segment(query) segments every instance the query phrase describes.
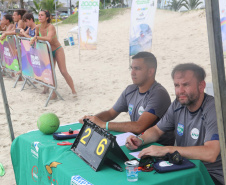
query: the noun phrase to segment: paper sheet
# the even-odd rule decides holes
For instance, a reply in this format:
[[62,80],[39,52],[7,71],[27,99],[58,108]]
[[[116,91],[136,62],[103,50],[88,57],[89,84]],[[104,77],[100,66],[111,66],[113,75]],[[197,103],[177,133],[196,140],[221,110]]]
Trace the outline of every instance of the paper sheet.
[[138,159],[140,159],[138,156],[140,152],[141,151],[136,151],[138,152],[134,152],[128,153]]
[[134,135],[134,136],[136,135],[130,132],[126,132],[128,133],[124,133],[122,134],[116,135],[116,140],[119,146],[121,146],[125,145],[127,137],[131,136],[129,135]]

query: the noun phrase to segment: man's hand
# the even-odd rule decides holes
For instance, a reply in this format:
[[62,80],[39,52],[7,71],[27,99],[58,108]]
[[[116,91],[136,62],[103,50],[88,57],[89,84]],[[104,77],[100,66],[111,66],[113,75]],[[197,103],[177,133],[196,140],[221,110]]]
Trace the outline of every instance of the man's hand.
[[25,29],[20,29],[20,34],[22,34],[24,36],[25,31],[23,30]]
[[106,122],[105,122],[101,120],[96,116],[95,116],[87,115],[89,116],[84,116],[83,118],[79,120],[79,123],[83,123],[83,119],[88,119],[94,123],[102,128],[104,128],[105,130],[106,126]]
[[152,145],[151,146],[144,149],[139,153],[138,157],[140,158],[145,155],[147,155],[159,157],[165,156],[169,151],[168,147],[164,146],[160,146]]
[[132,135],[130,136],[126,139],[126,146],[128,149],[133,150],[137,149],[138,147],[142,145],[142,141],[135,136]]

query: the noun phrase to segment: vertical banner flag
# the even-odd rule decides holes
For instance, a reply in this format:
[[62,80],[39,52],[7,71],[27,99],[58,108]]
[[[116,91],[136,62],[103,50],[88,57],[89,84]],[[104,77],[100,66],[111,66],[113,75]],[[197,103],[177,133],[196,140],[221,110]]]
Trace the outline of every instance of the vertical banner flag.
[[131,16],[130,37],[130,56],[137,54],[138,52],[145,51],[149,51],[151,50],[152,42],[152,33],[154,21],[155,12],[157,7],[157,0],[133,0],[131,11]]
[[34,78],[45,83],[50,85],[54,85],[53,80],[53,76],[50,58],[47,46],[45,43],[40,43],[36,42],[36,45],[33,47],[30,45],[29,40],[21,40],[21,56],[22,74],[29,77]]
[[97,41],[97,34],[99,15],[99,0],[80,0],[79,3],[79,39],[80,49],[87,50],[92,50],[96,49]]
[[223,52],[225,57],[226,55],[226,1],[224,0],[219,0],[219,7],[220,13],[221,29],[222,39],[223,47]]
[[0,46],[1,64],[2,66],[15,71],[19,71],[20,69],[18,61],[18,56],[17,52],[16,45],[15,37],[13,36],[7,36],[4,40],[0,41]]

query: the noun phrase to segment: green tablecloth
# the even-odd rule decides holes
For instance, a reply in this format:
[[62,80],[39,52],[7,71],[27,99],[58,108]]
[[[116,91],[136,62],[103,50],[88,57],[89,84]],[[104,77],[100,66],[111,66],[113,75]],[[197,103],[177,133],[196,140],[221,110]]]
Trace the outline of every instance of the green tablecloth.
[[[52,135],[45,135],[39,131],[32,131],[16,138],[13,142],[11,148],[11,156],[15,174],[17,185],[50,185],[51,183],[54,185],[74,185],[75,183],[71,182],[71,179],[76,178],[78,183],[80,178],[80,184],[111,185],[128,185],[132,183],[126,180],[126,171],[120,172],[114,170],[105,165],[101,167],[100,171],[96,172],[75,154],[70,150],[71,146],[61,146],[57,145],[59,141],[53,139]],[[134,184],[166,185],[166,183],[174,185],[189,185],[193,184],[202,185],[214,185],[205,167],[201,161],[197,160],[191,160],[196,166],[195,168],[173,172],[164,173],[164,174],[155,173],[155,171],[149,172],[139,172],[139,180],[133,183]],[[74,124],[73,125],[61,126],[58,130],[59,132],[68,131],[71,127],[73,130],[81,128],[82,124]],[[124,146],[120,147],[130,159],[134,157],[129,154],[131,152]],[[125,170],[125,166],[121,160],[117,161]],[[66,141],[74,143],[74,139],[71,139]],[[117,134],[116,132],[112,132],[112,134]]]

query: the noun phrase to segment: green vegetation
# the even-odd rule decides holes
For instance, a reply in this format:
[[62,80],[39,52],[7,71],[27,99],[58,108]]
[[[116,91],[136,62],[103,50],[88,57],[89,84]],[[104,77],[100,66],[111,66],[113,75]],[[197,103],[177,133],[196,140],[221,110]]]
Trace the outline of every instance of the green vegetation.
[[[50,13],[51,14],[55,12],[55,1],[53,0],[41,0],[43,1],[38,0],[34,0],[33,2],[35,6],[36,7],[32,7],[30,5],[30,9],[31,8],[32,12],[38,14],[41,9],[46,10],[48,10]],[[64,6],[63,5],[63,4],[58,2],[57,0],[56,2],[56,7],[57,9]]]
[[179,11],[181,7],[185,6],[184,0],[178,0],[180,1],[174,0],[172,0],[169,5],[170,9],[174,11]]
[[197,8],[200,4],[201,4],[203,3],[199,0],[185,0],[185,5],[184,5],[188,10],[192,10]]
[[[99,14],[99,21],[103,21],[112,19],[114,16],[122,14],[128,9],[125,8],[114,8],[110,9],[100,9]],[[78,23],[78,13],[77,13],[75,14],[74,14],[70,16],[62,22],[64,23],[62,24],[71,24]]]

